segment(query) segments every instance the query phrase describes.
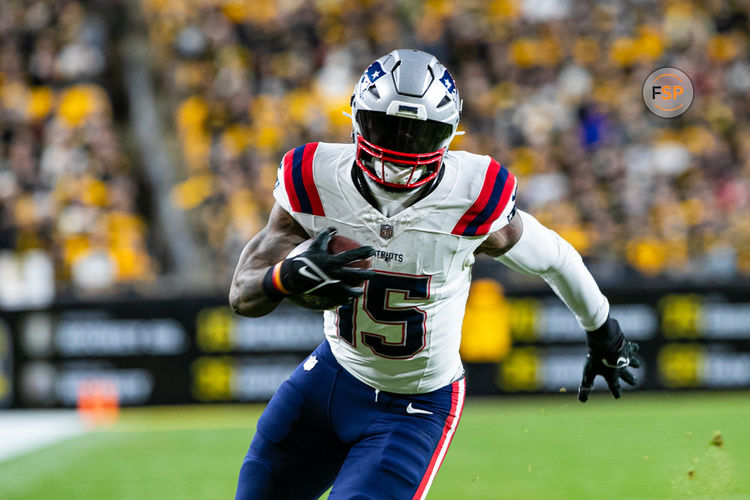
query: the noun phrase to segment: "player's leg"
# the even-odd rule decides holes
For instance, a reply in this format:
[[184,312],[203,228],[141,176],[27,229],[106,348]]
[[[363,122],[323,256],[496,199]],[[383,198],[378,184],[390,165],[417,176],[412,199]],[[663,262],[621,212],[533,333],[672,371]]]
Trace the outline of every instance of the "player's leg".
[[465,382],[463,379],[432,393],[418,396],[382,395],[389,400],[387,407],[366,430],[360,440],[352,446],[340,471],[329,498],[333,500],[347,499],[420,498],[425,497],[444,458],[461,416],[465,391]]
[[[236,499],[307,499],[317,498],[332,484],[349,448],[335,436],[328,423],[326,406],[338,368],[321,359],[318,363],[300,365],[288,381],[284,382],[276,392],[258,421],[256,433],[240,470]],[[316,352],[307,360],[321,358]]]

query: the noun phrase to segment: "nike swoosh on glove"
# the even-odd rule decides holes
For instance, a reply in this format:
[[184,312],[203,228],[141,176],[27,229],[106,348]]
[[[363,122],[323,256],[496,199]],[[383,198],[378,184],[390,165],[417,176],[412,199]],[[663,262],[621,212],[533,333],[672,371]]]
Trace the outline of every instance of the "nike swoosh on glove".
[[608,317],[605,323],[598,329],[587,333],[587,342],[589,350],[584,367],[582,380],[578,394],[579,401],[586,402],[593,388],[594,382],[597,375],[603,376],[614,398],[620,398],[622,394],[620,379],[631,385],[635,385],[636,377],[628,368],[639,368],[640,362],[636,356],[639,348],[637,344],[627,339],[615,319]]
[[[337,229],[331,227],[321,232],[306,251],[281,261],[279,274],[282,286],[286,293],[274,294],[273,298],[279,300],[287,295],[298,295],[314,292],[319,295],[331,298],[342,305],[365,293],[361,283],[373,277],[375,272],[368,269],[353,268],[345,266],[375,255],[375,250],[369,246],[364,246],[336,254],[329,254],[328,246]],[[272,280],[273,266],[267,273],[265,281]],[[264,286],[266,290],[270,287]]]

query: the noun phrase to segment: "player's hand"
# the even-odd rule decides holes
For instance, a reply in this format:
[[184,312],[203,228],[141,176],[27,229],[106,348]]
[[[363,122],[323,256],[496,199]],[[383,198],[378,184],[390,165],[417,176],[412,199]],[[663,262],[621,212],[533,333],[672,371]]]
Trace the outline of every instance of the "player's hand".
[[328,228],[318,235],[308,249],[300,254],[282,261],[280,273],[283,287],[291,294],[302,294],[314,292],[319,295],[331,298],[342,304],[362,295],[364,291],[360,284],[376,275],[374,271],[367,269],[352,268],[345,266],[370,257],[375,254],[375,250],[369,246],[365,246],[343,252],[333,255],[328,252],[328,246],[335,232],[335,228]]
[[617,321],[608,316],[607,320],[599,329],[587,333],[587,341],[589,350],[583,371],[583,376],[578,395],[579,402],[586,402],[594,384],[595,376],[600,375],[604,377],[614,398],[620,398],[622,391],[620,384],[620,379],[631,385],[635,385],[637,379],[628,367],[639,368],[640,362],[636,357],[638,350],[638,344],[630,341],[625,337]]

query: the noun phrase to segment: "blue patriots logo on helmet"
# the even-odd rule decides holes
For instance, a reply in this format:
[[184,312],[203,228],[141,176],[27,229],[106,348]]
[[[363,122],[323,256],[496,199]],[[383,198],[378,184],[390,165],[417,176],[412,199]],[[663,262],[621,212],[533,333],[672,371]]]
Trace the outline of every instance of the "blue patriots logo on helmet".
[[385,75],[385,71],[383,69],[381,65],[378,61],[375,61],[367,68],[366,73],[367,77],[372,85],[376,80]]
[[385,75],[385,72],[381,65],[378,61],[375,61],[366,69],[360,80],[359,87],[359,96],[362,97],[367,89],[368,89],[380,78]]
[[446,69],[439,81],[445,86],[449,93],[455,95],[456,93],[456,87],[454,81],[452,77]]

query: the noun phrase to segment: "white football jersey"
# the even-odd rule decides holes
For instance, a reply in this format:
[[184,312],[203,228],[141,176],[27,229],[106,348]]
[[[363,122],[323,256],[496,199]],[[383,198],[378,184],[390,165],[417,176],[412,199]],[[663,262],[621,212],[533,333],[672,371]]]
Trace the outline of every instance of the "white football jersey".
[[355,144],[310,143],[288,151],[281,163],[274,195],[278,203],[313,237],[328,227],[336,227],[339,234],[376,249],[372,267],[378,274],[366,283],[364,295],[351,304],[324,312],[325,335],[337,360],[352,375],[375,389],[406,394],[430,392],[454,381],[464,373],[459,353],[461,329],[470,283],[475,250],[489,234],[506,225],[515,211],[515,177],[491,157],[450,150],[444,158],[443,171],[435,188],[411,206],[391,217],[384,216],[366,200],[354,184],[352,170],[355,166]]

